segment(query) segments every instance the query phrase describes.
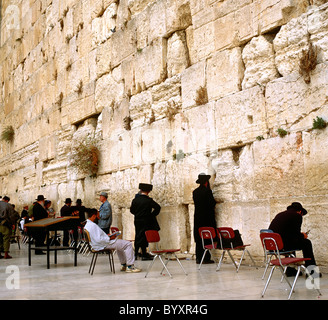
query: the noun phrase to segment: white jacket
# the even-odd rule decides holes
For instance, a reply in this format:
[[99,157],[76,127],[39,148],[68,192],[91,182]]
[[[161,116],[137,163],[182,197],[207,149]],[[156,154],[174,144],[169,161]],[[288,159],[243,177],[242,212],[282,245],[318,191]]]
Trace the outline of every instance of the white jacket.
[[96,224],[90,220],[88,219],[86,224],[84,228],[89,232],[90,237],[91,247],[95,250],[101,250],[108,246],[108,245],[113,244],[116,240],[117,239],[111,240],[110,240],[109,236]]

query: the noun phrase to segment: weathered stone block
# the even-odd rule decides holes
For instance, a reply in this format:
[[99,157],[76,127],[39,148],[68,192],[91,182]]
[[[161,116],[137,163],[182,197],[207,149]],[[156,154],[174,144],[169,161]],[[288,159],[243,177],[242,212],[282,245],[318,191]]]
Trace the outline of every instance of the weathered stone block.
[[242,60],[241,52],[241,48],[238,47],[233,49],[229,50],[220,51],[213,55],[213,57],[209,59],[207,63],[206,74],[206,84],[208,95],[208,100],[214,100],[225,96],[229,94],[237,92],[241,90],[241,86],[244,74],[244,66]]
[[276,68],[275,61],[275,55],[272,43],[263,36],[253,38],[243,49],[242,55],[245,66],[245,73],[244,78],[242,84],[242,88],[246,89],[256,85],[265,85],[272,80],[279,77],[279,74]]
[[137,52],[135,59],[136,59],[135,66],[135,78],[136,86],[143,88],[148,88],[161,82],[165,79],[167,75],[166,71],[167,59],[167,40],[163,38],[157,38],[147,47]]
[[205,87],[205,79],[206,65],[205,61],[195,64],[188,68],[182,73],[181,78],[182,102],[182,107],[185,108],[191,107],[196,105],[195,99],[196,99],[197,90],[201,87]]

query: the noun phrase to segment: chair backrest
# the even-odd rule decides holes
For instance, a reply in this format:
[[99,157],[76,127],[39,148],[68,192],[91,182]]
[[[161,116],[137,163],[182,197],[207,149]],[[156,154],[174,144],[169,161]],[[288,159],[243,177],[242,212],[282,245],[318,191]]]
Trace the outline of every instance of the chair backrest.
[[111,232],[112,233],[120,231],[118,230],[120,229],[116,227],[112,227],[110,228]]
[[212,227],[201,227],[198,229],[200,237],[203,239],[214,239],[216,236],[215,229]]
[[260,233],[273,233],[273,230],[269,229],[262,229],[261,228]]
[[83,229],[84,234],[85,242],[90,245],[90,240],[91,242],[90,238],[90,235],[88,231],[85,229]]
[[154,230],[147,230],[146,232],[145,230],[146,239],[147,237],[147,242],[151,243],[155,243],[160,241],[160,237],[158,231]]
[[235,234],[232,228],[230,227],[219,227],[218,229],[217,227],[218,235],[220,238],[221,236],[226,239],[232,240],[235,236]]
[[263,248],[268,251],[274,251],[278,253],[279,253],[279,251],[283,249],[283,242],[281,237],[280,234],[271,232],[264,232],[260,233],[260,236]]

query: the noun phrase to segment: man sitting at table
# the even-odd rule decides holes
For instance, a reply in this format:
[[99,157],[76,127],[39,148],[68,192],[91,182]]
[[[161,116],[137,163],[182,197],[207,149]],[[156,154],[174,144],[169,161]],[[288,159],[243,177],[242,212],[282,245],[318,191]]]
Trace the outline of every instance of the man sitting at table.
[[95,250],[111,249],[116,251],[121,264],[121,271],[124,271],[128,273],[134,273],[139,272],[142,270],[135,267],[134,264],[135,259],[133,247],[130,241],[114,238],[116,239],[111,239],[94,221],[97,217],[97,209],[93,209],[87,213],[88,217],[86,224],[84,228],[89,232],[90,237],[90,241],[91,247]]

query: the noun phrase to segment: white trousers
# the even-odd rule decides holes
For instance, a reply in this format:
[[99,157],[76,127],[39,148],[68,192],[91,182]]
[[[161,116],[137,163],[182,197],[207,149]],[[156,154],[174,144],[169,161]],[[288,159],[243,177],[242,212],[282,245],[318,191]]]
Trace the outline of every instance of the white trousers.
[[119,259],[121,264],[132,265],[134,264],[135,260],[134,250],[130,241],[119,239],[118,239],[113,243],[108,245],[106,248],[116,250]]

